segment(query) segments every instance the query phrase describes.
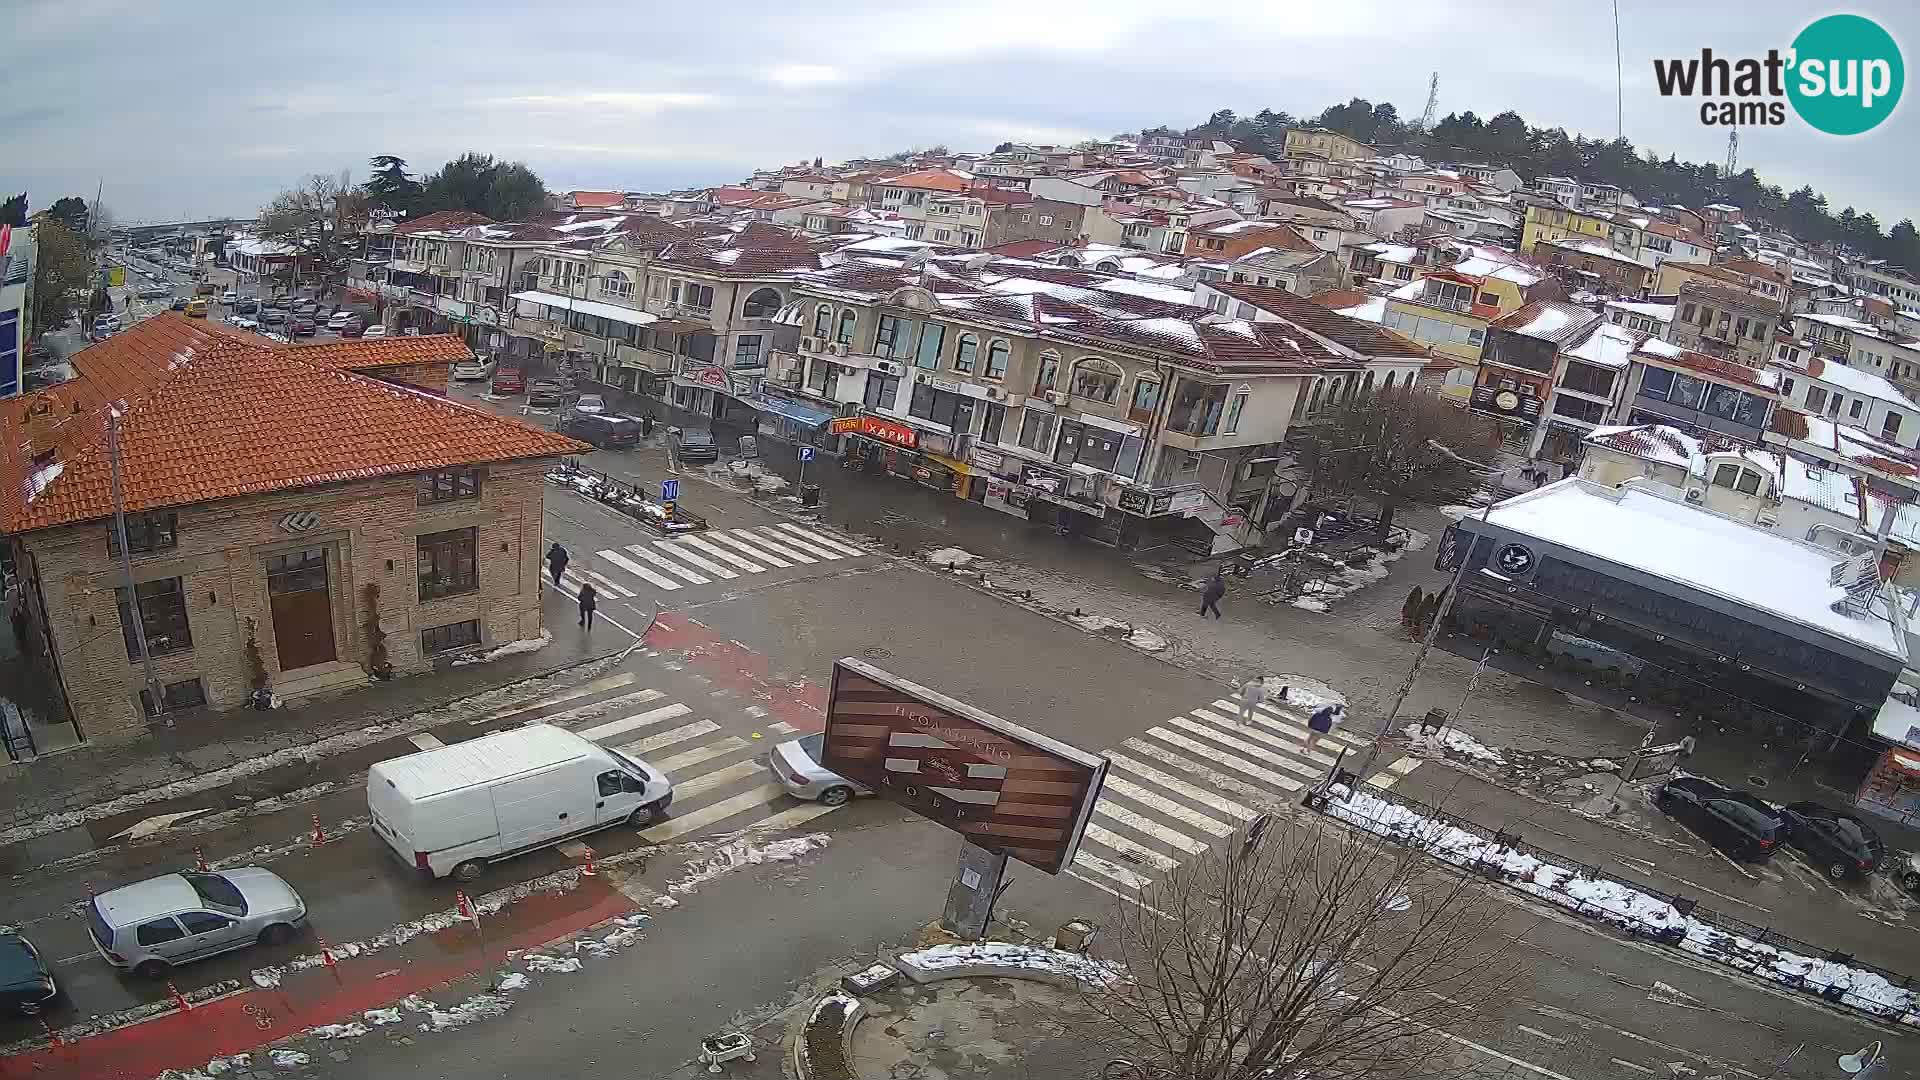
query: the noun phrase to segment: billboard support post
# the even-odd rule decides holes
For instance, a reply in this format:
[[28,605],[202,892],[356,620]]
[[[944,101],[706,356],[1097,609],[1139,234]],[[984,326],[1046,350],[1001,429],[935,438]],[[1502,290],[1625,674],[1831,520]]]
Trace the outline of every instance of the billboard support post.
[[1008,858],[1006,853],[991,851],[969,841],[963,841],[958,856],[955,876],[950,886],[941,922],[942,928],[966,941],[977,941],[985,937],[995,901],[999,894]]

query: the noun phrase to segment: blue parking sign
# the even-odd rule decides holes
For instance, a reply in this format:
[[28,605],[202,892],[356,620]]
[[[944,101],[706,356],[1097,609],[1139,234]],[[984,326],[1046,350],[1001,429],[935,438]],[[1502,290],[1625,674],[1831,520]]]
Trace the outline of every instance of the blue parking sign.
[[666,502],[677,501],[679,481],[678,479],[664,479],[661,483],[661,501]]
[[814,448],[809,446],[803,446],[798,449],[799,459],[803,463],[813,460],[814,454]]

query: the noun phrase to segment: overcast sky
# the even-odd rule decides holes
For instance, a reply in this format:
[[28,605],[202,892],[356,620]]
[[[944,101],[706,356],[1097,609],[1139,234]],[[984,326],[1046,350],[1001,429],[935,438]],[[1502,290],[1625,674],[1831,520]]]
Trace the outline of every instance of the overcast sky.
[[[1309,113],[1356,95],[1395,103],[1409,120],[1422,111],[1430,69],[1440,70],[1440,111],[1517,109],[1528,121],[1604,137],[1615,133],[1615,74],[1611,9],[1603,0],[1524,3],[1376,0],[1183,4],[1157,0],[974,0],[954,7],[863,1],[651,5],[584,0],[554,6],[492,0],[283,4],[98,0],[0,0],[0,193],[27,189],[35,209],[104,181],[106,203],[123,220],[247,214],[303,173],[349,169],[361,180],[370,155],[396,153],[422,174],[466,149],[527,161],[554,191],[577,187],[657,189],[737,180],[752,168],[823,156],[829,160],[934,144],[983,149],[1005,139],[1062,142],[1163,123],[1191,126],[1219,107]],[[1789,43],[1814,9],[1784,0],[1621,0],[1626,135],[1639,146],[1697,161],[1724,161],[1725,131],[1700,125],[1696,103],[1660,99],[1651,84],[1655,55],[1757,55]],[[1871,135],[1834,140],[1800,125],[1742,130],[1741,162],[1789,189],[1804,182],[1892,222],[1914,214],[1920,126],[1911,101]],[[1902,41],[1911,67],[1920,13],[1886,3],[1851,9],[1877,18]]]

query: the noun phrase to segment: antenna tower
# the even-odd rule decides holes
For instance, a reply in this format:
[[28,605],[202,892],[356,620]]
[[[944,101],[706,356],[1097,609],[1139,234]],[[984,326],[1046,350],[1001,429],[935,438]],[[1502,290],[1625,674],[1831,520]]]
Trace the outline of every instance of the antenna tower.
[[1729,129],[1726,161],[1722,179],[1731,178],[1737,170],[1739,143],[1738,133],[1737,129]]
[[1416,129],[1424,132],[1430,128],[1434,120],[1438,103],[1438,73],[1436,69],[1430,74],[1429,89],[1425,108]]

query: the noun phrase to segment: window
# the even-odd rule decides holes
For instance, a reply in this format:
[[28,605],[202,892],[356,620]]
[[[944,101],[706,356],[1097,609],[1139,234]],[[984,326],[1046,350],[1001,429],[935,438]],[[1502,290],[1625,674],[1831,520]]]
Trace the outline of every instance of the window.
[[153,946],[183,938],[185,933],[174,919],[167,917],[149,921],[138,925],[136,932],[136,942],[143,946]]
[[1737,320],[1734,337],[1736,338],[1748,336],[1748,321],[1745,317]]
[[1041,214],[1039,218],[1039,224],[1042,226],[1051,226],[1053,223],[1053,217],[1049,214]]
[[1018,437],[1018,443],[1021,447],[1043,454],[1050,454],[1055,417],[1052,413],[1029,409],[1024,411],[1023,419]]
[[1156,409],[1159,400],[1160,384],[1157,380],[1146,376],[1140,376],[1135,382],[1129,412],[1129,418],[1136,421],[1143,422],[1150,420]]
[[1229,434],[1237,432],[1238,424],[1245,406],[1250,396],[1248,392],[1243,391],[1233,394],[1227,410],[1223,426],[1224,432]]
[[978,344],[977,338],[972,335],[962,335],[957,341],[953,367],[956,372],[971,374],[974,370]]
[[1902,414],[1895,412],[1890,412],[1884,417],[1881,434],[1883,438],[1891,439],[1898,435],[1903,418]]
[[1466,311],[1470,309],[1474,293],[1472,288],[1455,283],[1435,280],[1431,299],[1436,306],[1458,311]]
[[817,358],[810,363],[807,386],[818,396],[831,399],[837,399],[837,385],[840,369],[838,365]]
[[176,577],[135,584],[133,592],[138,609],[138,627],[129,607],[127,589],[115,589],[129,660],[140,660],[143,644],[147,656],[161,656],[192,649],[192,641],[182,578]]
[[1680,317],[1680,321],[1685,322],[1693,322],[1696,310],[1696,305],[1692,303],[1688,303],[1683,306]]
[[421,505],[479,497],[481,490],[481,469],[458,469],[420,474],[418,481],[417,504]]
[[[130,554],[142,554],[172,549],[177,544],[177,514],[170,512],[159,513],[125,514],[124,521]],[[118,531],[109,523],[109,553],[116,556],[119,552]]]
[[[959,433],[964,433],[965,428],[956,422],[961,396],[947,391],[939,390],[924,382],[916,382],[912,385],[908,411],[910,415],[949,427]],[[971,415],[969,411],[966,422],[971,422]]]
[[1862,415],[1864,403],[1864,399],[1855,398],[1849,403],[1848,410],[1848,414],[1851,419],[1859,419]]
[[1038,394],[1055,389],[1060,359],[1056,353],[1049,351],[1041,355],[1033,393]]
[[1481,305],[1492,306],[1497,306],[1499,302],[1499,298],[1496,294],[1485,291],[1481,291],[1478,296],[1478,301]]
[[232,925],[232,921],[224,916],[209,912],[187,912],[178,916],[188,934],[194,935],[219,932]]
[[1009,344],[1002,340],[994,340],[989,346],[984,374],[985,378],[997,380],[1004,378],[1007,372],[1009,356]]
[[750,294],[743,305],[742,314],[743,318],[773,318],[779,311],[782,306],[782,300],[780,294],[772,288],[761,288]]
[[[1168,429],[1196,436],[1209,436],[1218,432],[1220,418],[1227,406],[1228,387],[1223,384],[1211,384],[1183,378],[1178,381],[1167,417]],[[1318,380],[1313,391],[1315,399],[1309,402],[1308,412],[1312,412],[1319,407],[1318,396],[1327,380]]]
[[754,334],[750,335],[739,335],[736,339],[736,348],[732,367],[737,368],[755,368],[763,366],[762,353],[763,335]]
[[870,371],[866,378],[864,402],[870,408],[892,409],[895,407],[900,377],[886,375],[876,371]]
[[1098,358],[1088,357],[1075,362],[1070,392],[1076,396],[1084,397],[1103,403],[1112,403],[1116,400],[1124,374],[1118,366]]
[[1795,381],[1791,378],[1783,378],[1781,386],[1782,397],[1791,398],[1795,389]]
[[835,341],[844,344],[853,344],[857,319],[857,312],[851,309],[841,311]]
[[1816,386],[1809,386],[1806,397],[1806,407],[1808,412],[1817,414],[1824,411],[1827,399],[1827,392],[1824,388]]
[[1759,473],[1751,470],[1742,470],[1735,489],[1744,494],[1756,494],[1759,489],[1761,478]]
[[477,528],[469,528],[419,535],[417,542],[419,596],[422,601],[473,591],[478,588],[477,571]]
[[905,320],[883,313],[879,318],[876,331],[875,354],[883,356],[900,356],[905,355],[912,343],[914,323],[910,320]]
[[937,370],[940,365],[940,354],[944,343],[945,325],[929,322],[923,326],[915,356],[915,366],[928,370]]
[[1716,469],[1712,482],[1714,486],[1733,489],[1738,479],[1741,471],[1736,464],[1721,464]]
[[600,280],[600,292],[606,296],[620,298],[630,298],[633,294],[634,289],[632,280],[619,270],[609,270]]
[[176,711],[204,706],[206,702],[204,686],[200,679],[195,678],[162,685],[157,698],[151,689],[141,690],[142,703],[147,716],[157,716]]
[[987,402],[985,410],[981,436],[981,440],[991,445],[999,444],[1007,410],[1005,406],[995,402]]
[[951,240],[952,234],[950,229],[935,229],[934,238],[935,242],[946,242]]
[[479,644],[481,640],[480,625],[477,619],[424,629],[421,633],[422,652],[426,655],[432,655]]
[[820,305],[816,310],[813,322],[812,333],[816,338],[825,338],[831,333],[832,319],[832,308],[826,305]]
[[1599,396],[1611,396],[1613,384],[1613,371],[1569,360],[1561,378],[1561,386],[1572,391]]

